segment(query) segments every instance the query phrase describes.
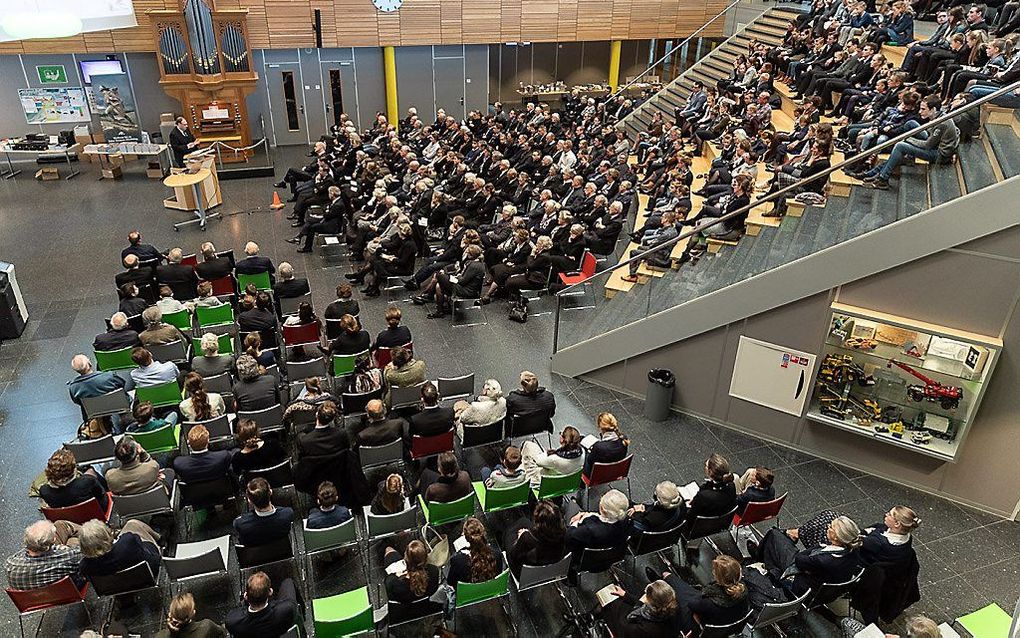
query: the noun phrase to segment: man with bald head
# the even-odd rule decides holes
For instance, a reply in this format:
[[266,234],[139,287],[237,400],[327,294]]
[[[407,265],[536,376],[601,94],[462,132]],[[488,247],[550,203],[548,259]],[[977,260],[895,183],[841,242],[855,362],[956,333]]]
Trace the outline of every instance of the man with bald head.
[[167,264],[158,266],[156,270],[156,279],[159,284],[166,284],[172,289],[174,298],[182,302],[196,298],[196,288],[198,284],[198,277],[194,269],[190,266],[182,264],[183,252],[181,248],[175,247],[168,252],[167,259]]
[[128,254],[123,258],[124,272],[118,273],[115,277],[115,284],[118,289],[129,283],[134,284],[138,287],[140,291],[146,290],[151,294],[154,287],[154,270],[152,266],[140,267],[139,257],[133,254]]
[[260,248],[255,242],[249,241],[245,246],[244,250],[246,257],[236,262],[235,267],[235,273],[250,275],[265,273],[269,273],[271,282],[275,284],[273,276],[276,271],[271,259],[259,255]]
[[78,587],[84,585],[84,579],[78,574],[82,557],[75,538],[78,529],[77,525],[64,521],[52,522],[44,519],[33,523],[25,530],[24,537],[25,548],[7,558],[5,565],[6,575],[10,588],[20,590],[32,590],[48,586],[66,577],[70,576]]
[[401,418],[388,418],[385,406],[381,400],[371,400],[366,405],[366,414],[362,422],[362,428],[356,434],[356,440],[358,445],[374,446],[385,445],[404,437],[408,428],[407,423]]
[[129,327],[127,316],[121,312],[117,312],[110,318],[110,328],[107,332],[97,335],[94,340],[93,346],[96,351],[111,351],[141,345],[138,333]]
[[135,255],[141,262],[149,262],[154,261],[159,262],[163,260],[164,256],[152,245],[142,243],[142,236],[140,232],[136,230],[132,230],[128,235],[129,246],[122,250],[122,260],[130,254]]

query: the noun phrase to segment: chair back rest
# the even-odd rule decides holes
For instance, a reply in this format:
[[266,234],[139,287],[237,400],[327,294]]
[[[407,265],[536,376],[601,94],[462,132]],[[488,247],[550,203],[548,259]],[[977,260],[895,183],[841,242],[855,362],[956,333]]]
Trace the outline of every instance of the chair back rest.
[[341,398],[342,406],[342,413],[346,416],[364,414],[367,403],[374,399],[381,399],[383,395],[383,388],[381,387],[365,393],[342,393]]
[[137,401],[151,401],[154,407],[159,407],[176,406],[181,402],[182,398],[180,386],[176,380],[153,386],[136,387],[135,392],[135,397]]
[[239,567],[243,569],[247,569],[293,558],[293,551],[289,534],[281,539],[265,544],[251,547],[235,544]]
[[549,415],[544,412],[535,412],[522,415],[508,415],[510,422],[510,427],[507,433],[508,438],[515,438],[531,436],[544,432],[553,432],[553,424]]
[[96,519],[104,521],[109,520],[99,503],[95,498],[90,498],[73,506],[57,508],[40,507],[40,511],[46,519],[55,522],[63,520],[79,524],[83,524],[89,520]]
[[745,616],[736,622],[726,625],[713,625],[707,624],[702,626],[701,638],[728,638],[740,633],[743,628],[749,621],[754,612],[750,609]]
[[865,570],[862,568],[857,574],[848,580],[840,583],[825,583],[821,584],[807,606],[811,608],[829,604],[849,593],[852,589],[860,580]]
[[625,558],[626,548],[625,543],[618,546],[603,548],[582,548],[578,565],[578,572],[595,573],[600,573],[605,571]]
[[433,525],[441,525],[462,520],[474,514],[474,503],[475,495],[473,492],[464,497],[447,503],[425,502],[423,497],[419,496],[420,503],[426,513],[427,521]]
[[568,552],[564,557],[555,563],[540,566],[526,565],[522,566],[517,589],[520,591],[556,582],[567,578],[572,558],[572,554]]
[[96,360],[98,370],[103,371],[111,371],[132,369],[139,366],[131,359],[132,347],[109,351],[94,351],[94,356]]
[[216,306],[196,306],[195,311],[199,327],[214,325],[230,324],[234,323],[234,313],[231,304],[221,304]]
[[345,376],[353,373],[356,367],[356,363],[360,358],[369,356],[369,350],[362,351],[364,352],[347,355],[334,354],[332,358],[332,375],[335,377]]
[[308,324],[296,325],[283,325],[282,330],[284,343],[289,347],[319,344],[320,327],[316,321]]
[[261,291],[266,290],[271,290],[271,280],[268,272],[262,272],[253,274],[237,273],[236,278],[239,290],[244,290],[248,284],[254,284],[257,290]]
[[227,567],[224,563],[222,553],[214,547],[200,554],[183,558],[167,557],[162,558],[164,568],[171,581],[178,581],[204,575],[226,572]]
[[810,589],[796,599],[788,602],[772,603],[765,603],[759,613],[757,618],[751,626],[752,630],[761,629],[775,624],[781,621],[794,616],[800,612],[801,607],[804,603],[811,595],[812,591]]
[[446,378],[440,376],[437,380],[437,387],[441,400],[466,397],[474,395],[474,383],[475,375],[473,373],[462,376]]
[[[287,362],[286,367],[287,375],[290,382],[298,382],[313,377],[322,377],[326,376],[325,358],[320,356],[316,358],[304,361]],[[287,338],[285,334],[285,342]]]
[[509,594],[509,569],[504,569],[501,573],[492,579],[478,583],[469,583],[462,581],[458,582],[456,588],[456,608],[461,608],[504,596]]
[[588,482],[588,487],[607,484],[627,478],[633,458],[633,453],[619,461],[608,463],[603,463],[597,462],[593,464],[592,472]]
[[176,312],[170,313],[164,313],[162,317],[163,322],[178,328],[180,330],[190,332],[192,329],[192,319],[191,314],[187,309],[183,309]]
[[290,413],[291,426],[297,433],[306,432],[313,428],[316,422],[316,414],[315,410],[296,410]]
[[332,319],[326,318],[324,321],[327,338],[330,340],[334,340],[341,334],[342,330],[340,326],[340,318]]
[[283,408],[281,404],[277,404],[264,409],[251,411],[245,411],[239,410],[237,413],[237,420],[250,419],[254,420],[261,430],[271,430],[283,428]]
[[221,278],[211,281],[213,295],[218,297],[223,296],[233,296],[236,292],[236,283],[232,275],[228,275]]
[[190,266],[193,268],[198,265],[198,261],[197,254],[193,253],[182,257],[181,264]]
[[64,448],[70,451],[74,457],[77,465],[81,466],[109,462],[115,458],[115,449],[116,445],[112,434],[95,439],[76,441],[71,441],[64,444]]
[[[218,354],[223,355],[232,355],[235,351],[234,340],[229,333],[217,335],[218,350]],[[200,354],[202,353],[201,342],[201,337],[192,337],[192,352]]]
[[125,520],[150,515],[155,513],[172,512],[171,498],[161,483],[142,493],[127,495],[112,495],[113,505],[114,510],[120,518]]
[[452,429],[444,433],[430,436],[422,436],[416,435],[412,436],[411,451],[411,455],[412,459],[419,459],[434,456],[446,452],[454,450],[454,439],[455,431]]
[[86,415],[90,419],[105,416],[124,413],[130,411],[130,398],[124,389],[118,389],[96,397],[81,398],[82,406]]
[[496,444],[503,440],[503,431],[504,419],[499,419],[491,423],[478,425],[464,425],[461,443],[462,449],[477,447]]
[[582,470],[580,469],[573,473],[565,475],[547,475],[543,474],[540,478],[540,482],[537,492],[537,499],[540,500],[553,498],[575,492],[580,488]]
[[528,503],[530,492],[530,483],[526,480],[518,485],[504,488],[489,488],[479,481],[476,493],[479,488],[484,490],[484,502],[481,498],[484,512],[492,512],[522,506]]
[[656,531],[639,531],[632,537],[631,545],[634,555],[641,556],[664,550],[678,543],[683,529],[683,520],[681,516],[681,520],[671,529]]
[[182,507],[191,506],[197,508],[209,507],[222,504],[234,498],[235,494],[235,487],[233,479],[227,475],[215,479],[204,481],[196,481],[191,483],[177,482],[180,490]]
[[731,511],[719,516],[697,516],[694,520],[685,536],[688,541],[704,538],[728,529],[732,521],[733,516],[736,511],[736,507]]
[[352,518],[340,524],[329,528],[314,529],[309,528],[307,518],[303,524],[302,534],[304,542],[304,550],[306,554],[325,551],[340,548],[357,542],[357,533],[356,520]]
[[47,586],[27,590],[5,589],[15,606],[21,614],[74,603],[82,602],[87,592],[87,586],[80,591],[69,575]]
[[88,578],[98,596],[110,596],[133,592],[157,586],[156,576],[152,574],[149,563],[142,561],[133,566],[110,575],[99,576],[95,575]]
[[595,274],[597,267],[597,259],[593,253],[589,250],[585,250],[581,262],[581,273],[586,279],[590,278]]
[[227,414],[224,414],[204,421],[186,422],[182,423],[181,439],[186,442],[187,432],[193,427],[201,424],[209,431],[210,442],[232,438],[234,434]]
[[359,446],[358,451],[360,462],[363,469],[395,463],[400,463],[403,459],[403,440],[399,438],[389,443],[375,446],[369,446],[363,445]]
[[373,356],[376,367],[383,369],[392,359],[392,348],[386,347],[379,347],[373,352]]
[[169,424],[147,432],[136,432],[131,435],[140,446],[150,454],[156,454],[173,450],[179,448],[179,436],[180,426],[175,424]]
[[376,515],[366,510],[366,523],[369,541],[395,534],[404,531],[409,531],[417,528],[418,509],[414,507],[408,507],[402,511],[392,514]]
[[421,393],[421,388],[425,381],[415,385],[403,387],[390,387],[390,399],[391,409],[395,409],[413,406],[419,404]]
[[207,392],[213,392],[221,394],[231,394],[232,390],[232,381],[229,372],[224,372],[220,374],[204,378],[204,385]]
[[784,493],[783,495],[771,501],[759,502],[751,502],[747,504],[742,514],[735,515],[733,519],[733,524],[739,526],[744,526],[751,525],[770,520],[776,518],[779,514],[788,494]]
[[306,293],[298,297],[283,297],[279,298],[280,309],[283,316],[295,315],[298,313],[299,307],[302,303],[312,304],[311,293]]
[[164,344],[150,344],[147,348],[155,361],[166,362],[177,362],[186,361],[188,357],[187,346],[183,340],[179,340]]
[[263,478],[275,489],[290,486],[294,484],[294,478],[290,458],[278,464],[270,467],[251,470],[247,471],[244,478],[246,482],[250,481],[254,478]]
[[368,587],[366,586],[355,590],[326,598],[314,599],[312,603],[315,636],[327,638],[339,638],[373,632],[374,628],[374,619],[373,608],[368,595]]

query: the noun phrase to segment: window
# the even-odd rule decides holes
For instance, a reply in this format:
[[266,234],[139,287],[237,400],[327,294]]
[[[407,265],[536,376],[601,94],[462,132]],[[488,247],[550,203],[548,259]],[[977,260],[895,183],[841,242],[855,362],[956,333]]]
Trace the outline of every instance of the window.
[[340,116],[344,111],[343,107],[341,77],[341,73],[340,69],[329,69],[329,94],[327,98],[327,106],[332,112],[333,123],[337,126],[340,122]]
[[292,131],[296,131],[300,130],[299,115],[298,113],[299,109],[297,102],[294,78],[294,73],[290,71],[284,71],[282,74],[282,80],[285,106],[287,113],[288,129]]

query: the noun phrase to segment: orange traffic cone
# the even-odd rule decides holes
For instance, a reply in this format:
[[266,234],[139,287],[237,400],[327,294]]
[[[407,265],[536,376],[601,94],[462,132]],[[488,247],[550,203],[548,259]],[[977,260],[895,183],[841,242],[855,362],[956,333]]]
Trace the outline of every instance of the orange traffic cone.
[[285,204],[281,200],[278,193],[274,190],[273,200],[270,206],[271,210],[278,210],[284,208]]

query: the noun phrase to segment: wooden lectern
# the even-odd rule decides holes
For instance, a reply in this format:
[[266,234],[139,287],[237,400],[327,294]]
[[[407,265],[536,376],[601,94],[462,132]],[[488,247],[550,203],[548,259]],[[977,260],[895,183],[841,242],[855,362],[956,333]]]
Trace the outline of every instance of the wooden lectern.
[[164,185],[174,190],[174,198],[163,199],[165,208],[196,212],[196,218],[185,222],[180,222],[174,225],[175,232],[181,226],[197,222],[204,231],[207,218],[219,217],[219,213],[206,214],[207,210],[221,204],[222,198],[217,175],[214,155],[208,152],[198,151],[186,157],[186,168],[172,168],[169,176],[164,179]]

